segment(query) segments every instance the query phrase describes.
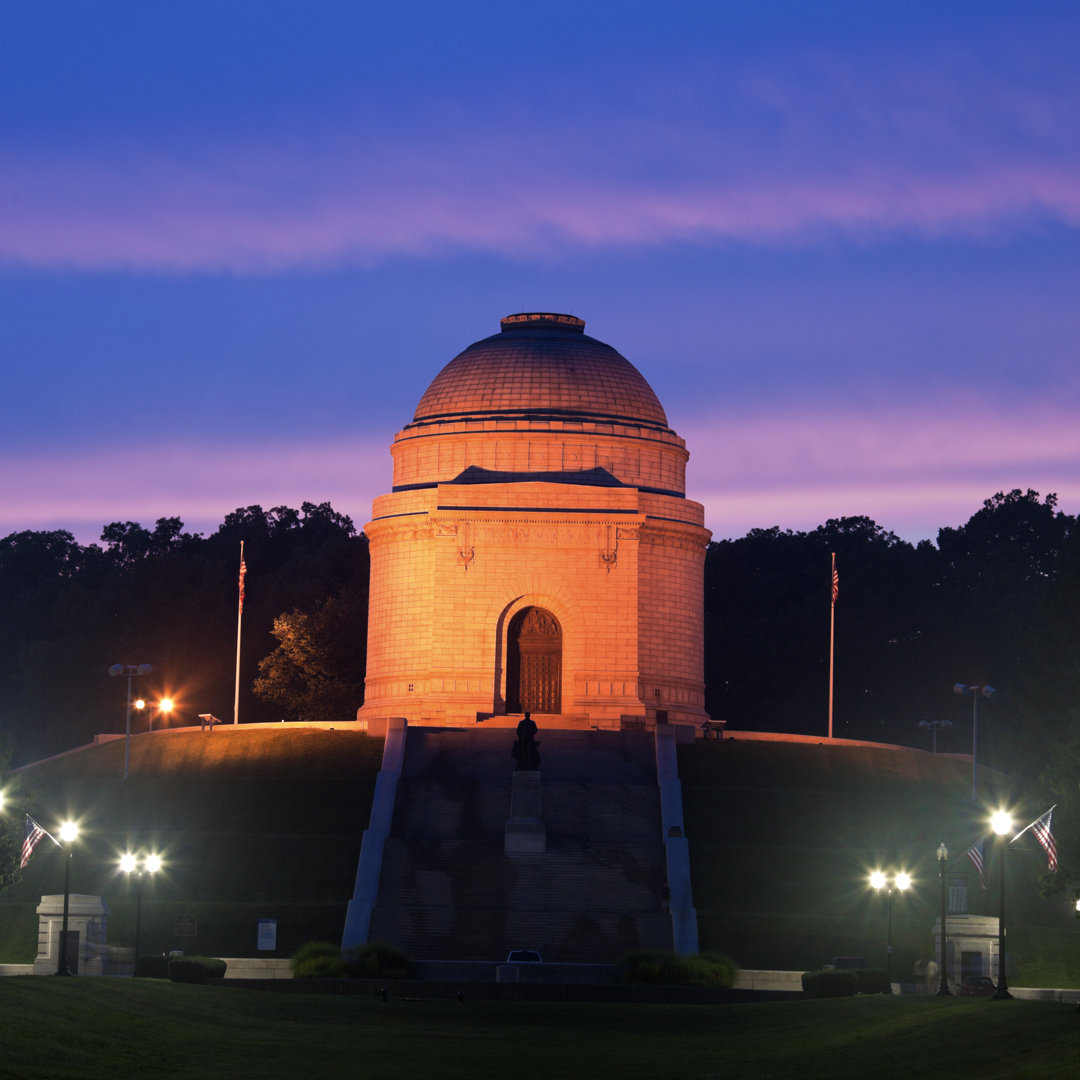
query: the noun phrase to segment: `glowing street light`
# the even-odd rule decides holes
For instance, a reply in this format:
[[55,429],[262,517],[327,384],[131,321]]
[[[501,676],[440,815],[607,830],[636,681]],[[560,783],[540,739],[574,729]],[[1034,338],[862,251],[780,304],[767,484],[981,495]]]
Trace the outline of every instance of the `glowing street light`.
[[122,676],[127,679],[127,690],[125,732],[124,771],[124,779],[128,779],[129,771],[131,724],[132,694],[132,678],[152,673],[152,666],[148,664],[128,665],[117,663],[108,668],[108,673],[111,677]]
[[953,687],[954,694],[972,698],[973,706],[972,761],[972,800],[976,799],[977,757],[977,739],[978,701],[980,696],[990,701],[996,696],[997,692],[991,685],[969,685],[962,683],[956,683]]
[[887,981],[891,994],[892,972],[892,957],[893,951],[891,910],[892,898],[894,890],[902,893],[911,887],[912,882],[909,874],[901,871],[891,876],[877,869],[870,876],[869,881],[872,888],[877,892],[886,889],[887,907]]
[[943,841],[937,849],[937,856],[939,864],[940,892],[940,981],[936,996],[952,996],[948,987],[947,970],[946,937],[947,904],[946,883],[946,874],[948,858],[948,847]]
[[66,853],[62,926],[60,939],[59,962],[56,976],[71,976],[68,951],[68,930],[70,887],[70,866],[74,843],[78,836],[78,827],[73,821],[65,821],[59,831],[59,836],[63,844]]
[[991,1000],[1012,999],[1008,988],[1006,969],[1006,907],[1005,864],[1007,845],[1005,838],[1012,830],[1013,824],[1010,814],[1004,810],[998,810],[991,816],[991,828],[999,838],[999,964],[998,981],[994,992],[991,996]]
[[135,950],[132,977],[138,977],[141,973],[140,965],[141,951],[141,908],[142,880],[145,872],[152,876],[160,870],[162,863],[161,857],[156,854],[140,856],[129,852],[124,854],[120,860],[120,868],[129,878],[134,873],[136,882],[136,907]]
[[[168,697],[163,697],[158,704],[158,715],[165,717],[165,723],[167,723],[167,719],[174,707],[174,703],[172,699]],[[153,731],[153,715],[151,712],[149,730]]]

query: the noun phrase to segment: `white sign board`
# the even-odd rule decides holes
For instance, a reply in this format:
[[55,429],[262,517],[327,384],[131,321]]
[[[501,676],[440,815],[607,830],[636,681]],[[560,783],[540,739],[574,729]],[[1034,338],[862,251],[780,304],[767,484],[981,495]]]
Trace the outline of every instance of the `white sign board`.
[[277,923],[277,919],[258,919],[257,951],[276,951]]

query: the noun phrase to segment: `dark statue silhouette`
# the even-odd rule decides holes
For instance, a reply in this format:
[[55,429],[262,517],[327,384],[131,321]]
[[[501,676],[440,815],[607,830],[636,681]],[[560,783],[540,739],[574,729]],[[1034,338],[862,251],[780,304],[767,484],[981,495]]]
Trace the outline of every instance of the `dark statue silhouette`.
[[539,743],[535,737],[538,729],[529,712],[525,712],[524,717],[518,724],[516,730],[517,738],[513,746],[512,753],[516,763],[515,770],[533,771],[538,770],[540,761],[539,750]]

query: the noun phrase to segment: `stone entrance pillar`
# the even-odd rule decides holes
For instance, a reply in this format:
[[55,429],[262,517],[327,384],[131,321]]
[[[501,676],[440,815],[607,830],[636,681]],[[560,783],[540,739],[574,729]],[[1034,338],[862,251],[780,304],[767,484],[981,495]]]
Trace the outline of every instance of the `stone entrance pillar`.
[[[105,950],[109,909],[100,896],[70,893],[68,921],[69,941],[68,962],[73,974],[86,975],[104,975]],[[43,895],[37,910],[39,917],[39,931],[38,952],[34,962],[33,973],[44,975],[55,974],[59,965],[61,932],[63,924],[64,894]]]

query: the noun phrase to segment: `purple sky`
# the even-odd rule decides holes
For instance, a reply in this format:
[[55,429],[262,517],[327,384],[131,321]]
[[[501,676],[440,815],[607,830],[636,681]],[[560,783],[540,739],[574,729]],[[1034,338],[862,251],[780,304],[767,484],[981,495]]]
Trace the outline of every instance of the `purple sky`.
[[232,508],[329,500],[361,526],[390,480],[389,444],[442,364],[516,310],[570,311],[640,367],[692,452],[687,485],[718,539],[759,527],[811,528],[831,517],[863,513],[912,541],[966,521],[992,493],[1017,487],[1059,492],[1063,510],[1080,512],[1080,14],[1076,3],[706,2],[384,3],[264,0],[162,4],[40,1],[8,7],[0,51],[0,532],[64,527],[88,543],[108,521],[180,516],[192,531],[212,530]]

